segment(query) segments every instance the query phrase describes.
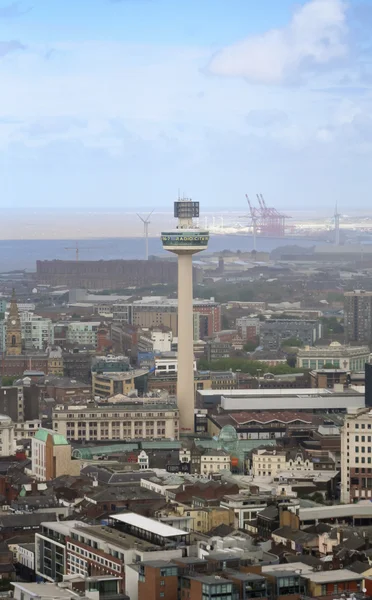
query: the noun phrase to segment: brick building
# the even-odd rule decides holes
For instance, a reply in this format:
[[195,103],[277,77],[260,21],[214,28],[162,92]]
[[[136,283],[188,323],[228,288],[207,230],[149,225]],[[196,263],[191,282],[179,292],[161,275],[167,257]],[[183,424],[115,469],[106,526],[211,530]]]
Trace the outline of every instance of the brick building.
[[39,284],[56,285],[65,285],[72,288],[107,289],[116,289],[131,286],[146,286],[156,283],[177,283],[177,263],[172,261],[158,260],[147,261],[143,260],[135,260],[65,261],[61,260],[43,261],[38,260],[37,265],[37,270],[35,278]]

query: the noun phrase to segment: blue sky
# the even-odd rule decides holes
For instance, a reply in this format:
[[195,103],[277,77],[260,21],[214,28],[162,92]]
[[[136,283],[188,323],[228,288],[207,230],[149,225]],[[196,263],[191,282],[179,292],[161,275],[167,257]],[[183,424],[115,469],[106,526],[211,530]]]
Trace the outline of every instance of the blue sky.
[[369,192],[372,187],[372,74],[370,32],[372,24],[372,1],[312,0],[293,3],[287,0],[75,0],[0,0],[0,205],[12,209],[36,208],[119,207],[126,209],[170,206],[179,189],[199,200],[206,209],[245,208],[245,193],[263,192],[269,203],[288,210],[333,208],[337,199],[342,211],[370,208]]

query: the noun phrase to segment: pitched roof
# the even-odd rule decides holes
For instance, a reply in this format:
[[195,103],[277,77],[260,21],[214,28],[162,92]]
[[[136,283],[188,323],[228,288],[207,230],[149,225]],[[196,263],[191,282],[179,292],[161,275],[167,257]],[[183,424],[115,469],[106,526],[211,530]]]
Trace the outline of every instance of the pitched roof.
[[41,428],[37,432],[34,437],[36,439],[40,441],[46,442],[49,435],[52,436],[52,441],[54,446],[63,445],[69,445],[69,443],[63,435],[56,433],[53,431],[46,429]]

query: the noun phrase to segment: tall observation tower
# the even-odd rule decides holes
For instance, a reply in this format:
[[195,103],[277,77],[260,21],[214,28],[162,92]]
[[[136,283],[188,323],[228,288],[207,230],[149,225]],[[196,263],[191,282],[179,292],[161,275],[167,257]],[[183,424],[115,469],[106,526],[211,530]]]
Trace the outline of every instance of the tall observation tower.
[[178,224],[175,230],[162,233],[162,242],[165,249],[178,255],[178,365],[177,398],[180,415],[180,433],[194,433],[194,375],[193,364],[194,360],[193,345],[193,298],[192,255],[206,249],[209,241],[209,231],[201,230],[194,224],[193,218],[199,218],[199,202],[194,202],[188,199],[180,199],[174,203],[174,215],[178,220]]

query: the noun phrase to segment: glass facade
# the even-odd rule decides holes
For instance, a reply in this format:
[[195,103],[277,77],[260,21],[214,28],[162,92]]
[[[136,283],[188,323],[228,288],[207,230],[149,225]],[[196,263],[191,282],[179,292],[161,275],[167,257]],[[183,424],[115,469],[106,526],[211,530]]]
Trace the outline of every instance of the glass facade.
[[199,202],[195,202],[187,200],[174,202],[174,216],[177,218],[181,218],[190,219],[199,217]]

